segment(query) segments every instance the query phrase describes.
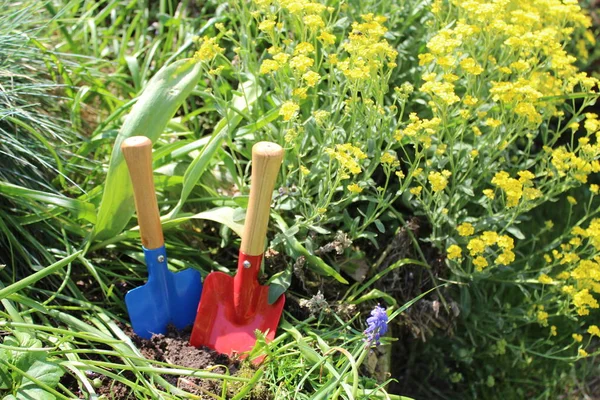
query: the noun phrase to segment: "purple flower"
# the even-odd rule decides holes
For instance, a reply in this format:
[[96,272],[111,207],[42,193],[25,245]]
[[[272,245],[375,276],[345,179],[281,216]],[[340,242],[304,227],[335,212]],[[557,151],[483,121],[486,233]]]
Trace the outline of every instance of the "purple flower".
[[371,316],[367,320],[368,327],[364,332],[367,341],[370,345],[374,341],[378,346],[380,343],[379,338],[386,333],[388,328],[387,324],[388,322],[388,317],[384,308],[377,305],[371,312]]

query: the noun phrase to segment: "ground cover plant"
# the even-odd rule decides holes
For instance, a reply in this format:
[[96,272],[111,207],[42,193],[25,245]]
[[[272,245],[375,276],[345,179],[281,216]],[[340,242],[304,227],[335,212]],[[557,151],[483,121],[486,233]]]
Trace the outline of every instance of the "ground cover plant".
[[[492,1],[464,0],[411,2],[256,0],[233,2],[53,0],[0,3],[0,246],[0,393],[6,398],[253,398],[257,399],[312,398],[581,398],[599,396],[598,363],[600,269],[598,229],[599,159],[595,38],[590,11],[571,0]],[[142,134],[154,141],[153,166],[171,269],[234,272],[248,192],[251,146],[260,139],[282,144],[285,156],[274,196],[262,281],[271,285],[273,297],[285,291],[288,300],[276,339],[268,344],[259,333],[253,355],[268,354],[260,367],[187,346],[188,333],[176,331],[145,341],[132,334],[122,296],[146,280],[129,179],[119,145],[126,137]]]

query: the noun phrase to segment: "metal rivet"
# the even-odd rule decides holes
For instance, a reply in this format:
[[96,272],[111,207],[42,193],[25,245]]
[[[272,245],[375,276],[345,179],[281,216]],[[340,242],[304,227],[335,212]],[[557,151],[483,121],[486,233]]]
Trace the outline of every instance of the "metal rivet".
[[243,267],[246,268],[250,268],[251,266],[251,262],[247,260],[246,259],[243,263]]
[[160,262],[161,263],[165,261],[165,257],[163,255],[159,255],[157,259],[159,263]]

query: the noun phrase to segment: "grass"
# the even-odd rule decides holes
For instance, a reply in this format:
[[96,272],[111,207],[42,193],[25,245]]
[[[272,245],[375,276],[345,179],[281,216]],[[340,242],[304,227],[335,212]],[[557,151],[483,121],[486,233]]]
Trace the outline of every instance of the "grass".
[[[260,375],[262,384],[279,396],[292,396],[298,387],[307,387],[301,398],[310,398],[309,392],[325,398],[401,398],[386,395],[382,385],[359,377],[356,355],[365,349],[355,320],[303,323],[286,314],[285,330],[267,350],[287,362],[271,364],[244,377],[214,374],[150,362],[142,357],[118,325],[127,321],[119,285],[137,286],[145,276],[145,268],[130,261],[141,257],[135,223],[130,222],[124,232],[94,243],[90,241],[103,184],[106,163],[123,117],[130,111],[132,100],[164,64],[193,53],[193,38],[224,18],[224,8],[208,2],[202,9],[164,1],[145,9],[140,1],[84,2],[25,2],[18,8],[0,7],[0,40],[7,73],[1,74],[0,117],[1,151],[8,161],[0,171],[0,226],[2,245],[2,261],[0,298],[5,311],[0,311],[0,329],[6,336],[28,331],[40,340],[51,361],[56,363],[88,394],[96,393],[95,372],[127,387],[135,398],[180,398],[184,393],[163,379],[164,374],[217,379],[223,383],[224,392],[213,396],[222,398],[228,385],[240,396],[250,391]],[[232,266],[229,253],[214,258],[214,248],[227,248],[235,242],[228,228],[221,228],[222,240],[204,233],[192,234],[189,228],[215,229],[219,214],[196,215],[215,206],[240,207],[212,189],[212,177],[206,174],[187,183],[182,172],[157,177],[162,208],[176,206],[182,210],[166,228],[169,255],[172,266],[197,265],[206,273],[212,268],[226,270]],[[233,182],[244,182],[246,172],[230,164],[216,145],[200,167],[192,161],[211,134],[211,130],[225,116],[224,133],[232,132],[232,117],[250,135],[256,128],[255,122],[227,113],[198,90],[182,105],[182,112],[169,122],[168,133],[160,137],[155,152],[155,167],[176,171],[193,168],[212,169],[225,162]],[[76,397],[64,379],[54,388],[37,381],[38,386],[60,399]],[[174,195],[182,183],[189,188],[179,199]],[[212,137],[224,142],[227,136],[215,131]],[[203,243],[200,251],[189,244],[194,241]],[[12,371],[22,371],[10,364]]]
[[[177,270],[191,266],[202,271],[234,271],[242,211],[246,204],[251,143],[258,138],[279,139],[275,121],[278,117],[276,83],[256,75],[264,40],[243,4],[222,2],[115,0],[86,0],[22,1],[15,7],[7,0],[0,0],[0,283],[0,335],[17,337],[22,332],[36,336],[51,362],[58,364],[67,376],[53,387],[33,381],[56,399],[76,398],[75,386],[90,397],[98,393],[99,375],[127,389],[133,398],[194,398],[166,380],[165,375],[219,380],[222,392],[207,394],[211,398],[334,399],[409,399],[387,391],[392,386],[418,398],[558,398],[576,398],[597,393],[597,359],[565,367],[548,361],[538,375],[519,380],[498,378],[490,385],[488,368],[480,368],[461,385],[437,377],[439,371],[446,377],[485,362],[487,353],[480,360],[477,347],[493,346],[499,339],[495,309],[504,307],[499,297],[487,296],[503,286],[484,282],[438,285],[449,276],[438,250],[419,240],[427,235],[409,228],[410,203],[403,196],[377,218],[368,216],[350,200],[329,220],[303,225],[295,219],[294,182],[286,170],[272,219],[271,245],[280,253],[267,265],[291,280],[287,308],[275,340],[267,345],[259,336],[256,352],[266,352],[274,361],[255,369],[245,366],[235,374],[193,370],[145,359],[123,330],[127,318],[123,291],[140,285],[147,277],[126,181],[127,177],[115,143],[127,135],[143,133],[156,139],[153,164],[170,265]],[[218,35],[217,23],[244,31],[238,46],[249,50],[246,58],[236,56],[236,43],[226,44],[225,56],[239,63],[217,80],[206,74],[183,95],[159,105],[160,111],[143,109],[144,102],[163,97],[170,87],[161,87],[152,95],[137,97],[167,65],[192,56],[197,48],[195,36]],[[424,52],[430,2],[349,1],[345,12],[356,21],[366,10],[389,15],[387,39],[399,53],[399,65],[389,80],[390,87],[421,80],[417,54]],[[367,352],[362,331],[369,308],[378,302],[391,307],[391,332],[377,350]],[[437,318],[418,326],[417,311],[433,314],[425,305],[410,315],[407,308],[424,298],[448,312],[454,304],[462,311],[460,317],[449,318],[449,328],[465,328],[453,339],[436,330]],[[355,241],[353,258],[322,250],[341,245],[334,232],[350,224],[363,235]],[[311,316],[298,304],[316,300],[321,289],[327,301]],[[9,392],[2,384],[2,367],[28,379],[28,373],[15,364],[0,363],[0,393]],[[424,342],[409,338],[411,324],[435,334]],[[0,344],[0,350],[35,354],[40,351],[24,342],[19,350]],[[125,122],[127,115],[146,112],[147,125]],[[427,100],[418,94],[410,111],[423,111]],[[336,25],[336,35],[348,34],[350,18]],[[359,227],[351,219],[360,214],[373,223]],[[350,275],[367,270],[363,282],[353,282]],[[533,216],[542,222],[556,205]],[[374,185],[384,181],[382,171],[373,171]],[[504,359],[503,369],[510,372],[514,365]],[[527,284],[514,289],[529,295]],[[353,119],[351,126],[359,128],[363,121]],[[388,386],[403,376],[402,385]],[[325,190],[314,183],[315,192]]]

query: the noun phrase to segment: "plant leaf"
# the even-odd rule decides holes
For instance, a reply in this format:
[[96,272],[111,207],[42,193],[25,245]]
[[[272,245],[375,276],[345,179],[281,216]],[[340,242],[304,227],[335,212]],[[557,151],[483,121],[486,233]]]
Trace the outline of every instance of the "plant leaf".
[[184,179],[182,191],[179,201],[167,217],[172,218],[176,217],[190,194],[218,150],[220,149],[223,142],[237,126],[242,120],[244,114],[261,95],[261,89],[255,78],[242,83],[240,92],[244,94],[233,96],[231,108],[227,112],[226,117],[219,121],[207,144],[202,149],[199,154],[188,167],[184,175]]
[[[12,377],[9,371],[7,366],[0,361],[0,390],[6,390],[12,388]],[[10,352],[8,350],[0,349],[0,360],[11,362],[10,356]]]
[[222,224],[228,227],[241,237],[242,235],[244,225],[240,223],[236,222],[237,209],[231,207],[223,206],[224,207],[219,207],[193,215],[180,217],[175,219],[169,220],[162,224],[165,230],[173,226],[191,219],[204,219],[214,221]]
[[31,189],[5,182],[0,182],[0,193],[8,197],[17,198],[25,198],[43,203],[60,207],[74,212],[77,218],[85,219],[93,223],[96,221],[96,216],[93,204],[80,200],[69,198],[64,196]]
[[[64,372],[57,364],[47,361],[38,361],[40,360],[34,362],[26,372],[30,377],[51,388],[55,388],[58,384]],[[33,399],[40,400],[54,400],[56,397],[51,393],[47,391],[37,383],[33,381],[29,378],[24,376],[18,389],[15,397],[19,400],[29,400]]]
[[133,192],[127,168],[120,147],[123,141],[130,136],[145,135],[154,142],[161,134],[169,121],[183,102],[195,87],[201,76],[202,70],[202,64],[192,59],[184,59],[162,68],[157,73],[149,82],[133,106],[122,127],[117,138],[113,149],[101,204],[94,233],[96,239],[105,240],[118,234],[126,226],[134,211]]
[[37,361],[43,361],[46,357],[45,351],[32,351],[32,349],[42,349],[42,342],[29,334],[24,332],[19,332],[15,331],[12,336],[5,337],[3,344],[8,346],[22,348],[22,351],[13,350],[9,351],[11,360],[11,364],[15,365],[19,369],[23,371],[27,370]]
[[291,284],[292,274],[292,268],[286,268],[285,270],[277,273],[272,276],[267,283],[269,287],[268,303],[271,304],[275,303],[280,296],[285,293]]

